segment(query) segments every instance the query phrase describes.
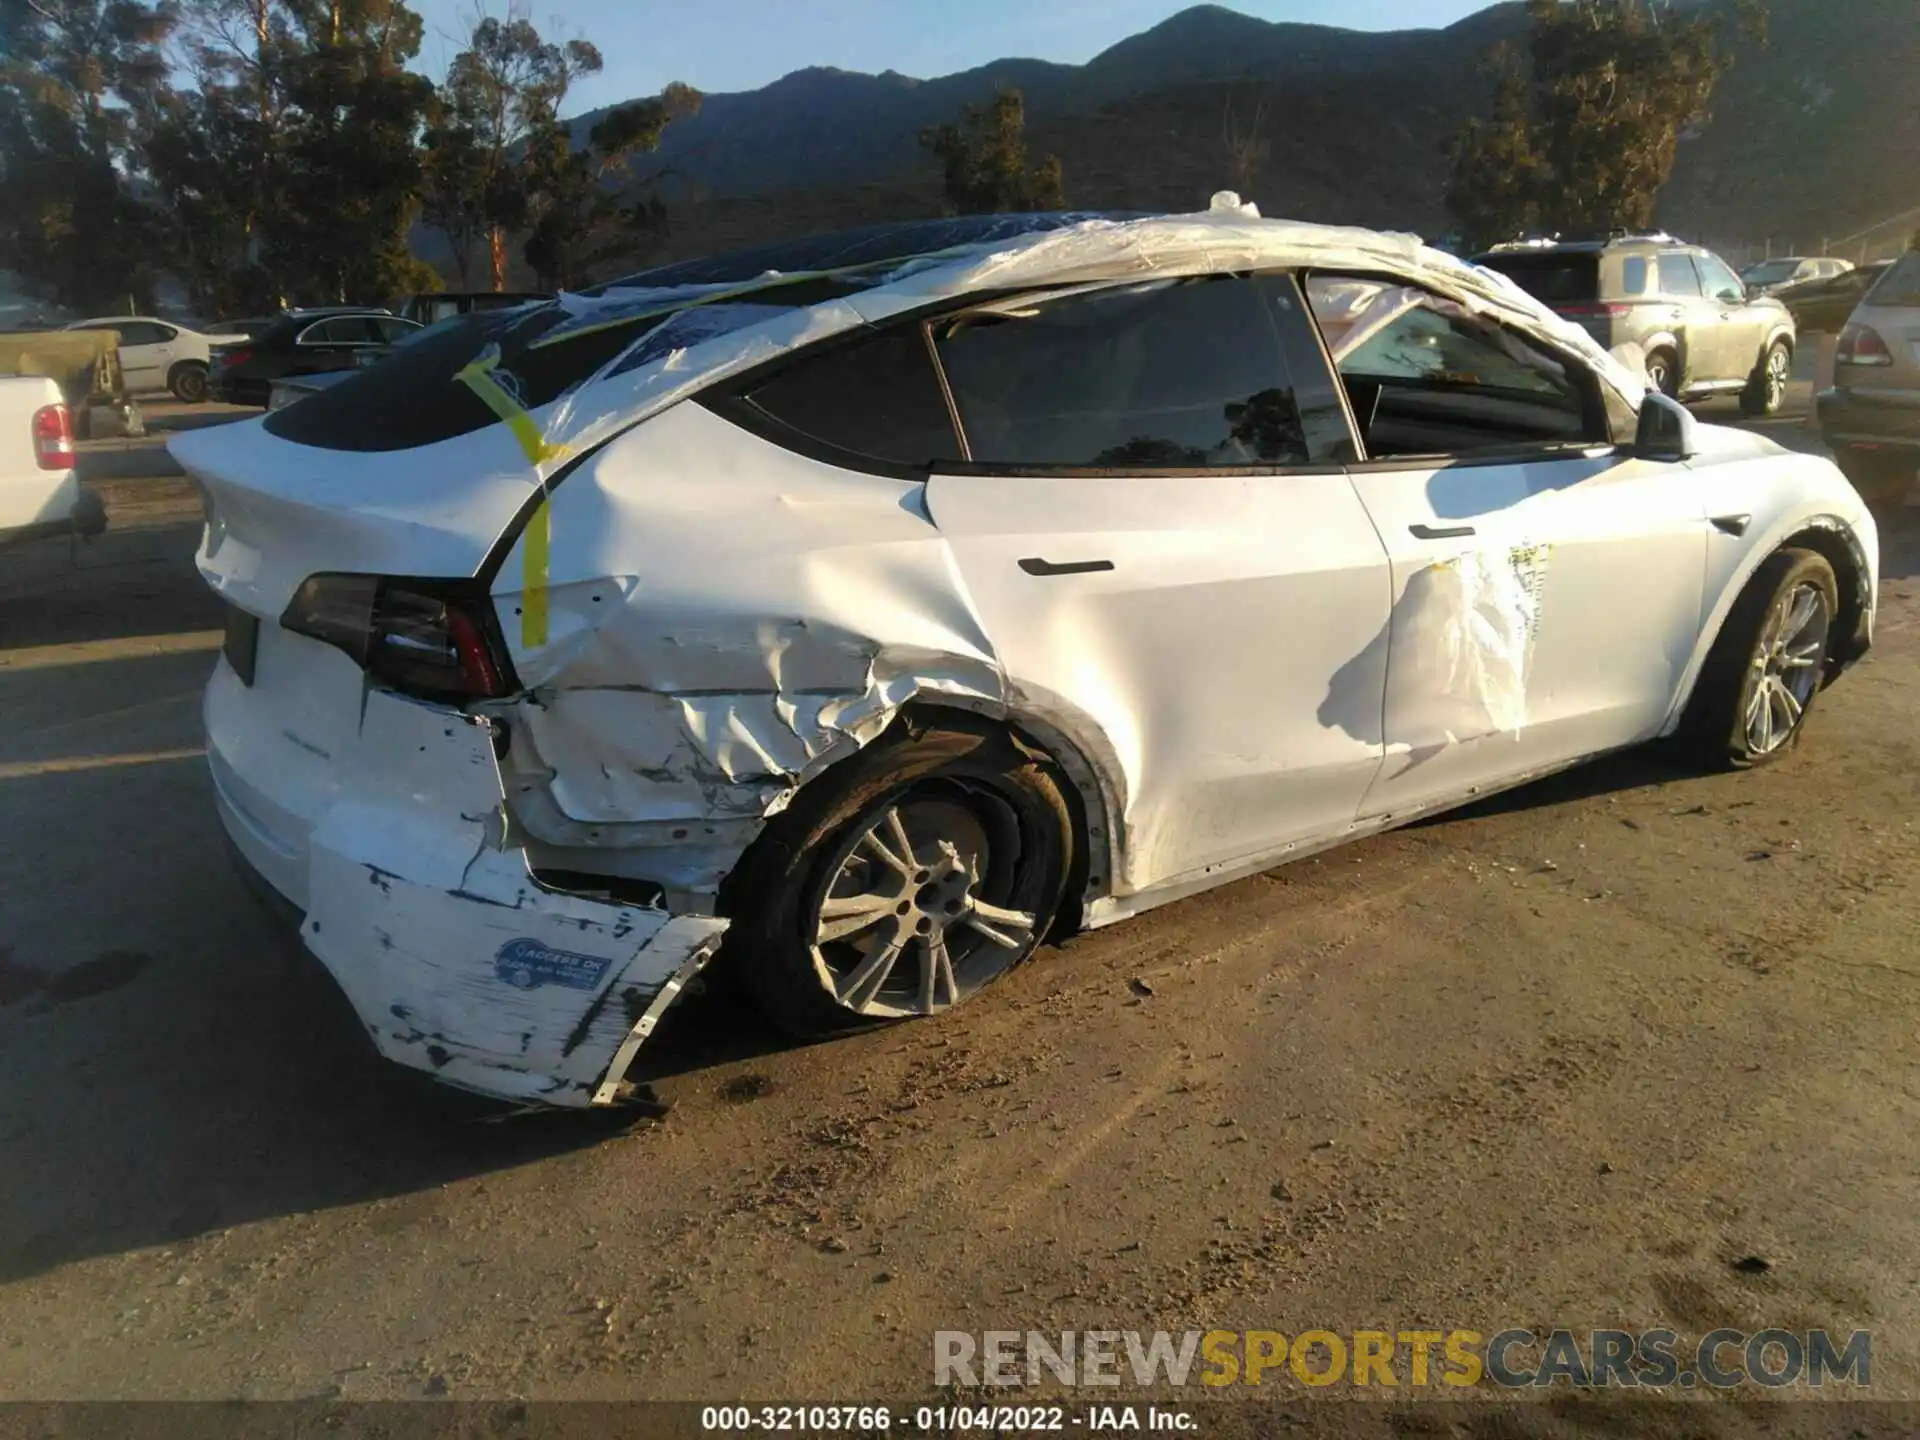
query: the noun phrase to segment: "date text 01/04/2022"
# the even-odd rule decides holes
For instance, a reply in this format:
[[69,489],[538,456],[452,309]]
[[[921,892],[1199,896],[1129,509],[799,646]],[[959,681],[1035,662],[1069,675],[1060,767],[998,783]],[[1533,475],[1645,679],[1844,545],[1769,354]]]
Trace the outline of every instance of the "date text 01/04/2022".
[[701,1409],[701,1429],[723,1433],[776,1432],[813,1433],[832,1431],[873,1434],[898,1428],[904,1432],[936,1434],[995,1433],[1158,1431],[1168,1433],[1190,1432],[1196,1427],[1192,1416],[1184,1411],[1162,1407],[1118,1404],[1068,1408],[1063,1406],[923,1405],[896,1415],[889,1407],[868,1405],[711,1406]]

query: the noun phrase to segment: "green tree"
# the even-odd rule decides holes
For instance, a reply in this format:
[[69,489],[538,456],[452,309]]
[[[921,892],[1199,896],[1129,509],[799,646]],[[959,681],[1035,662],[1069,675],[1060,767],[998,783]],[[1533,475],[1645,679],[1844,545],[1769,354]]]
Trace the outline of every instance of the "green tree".
[[1486,243],[1534,226],[1558,233],[1651,227],[1660,191],[1673,170],[1682,136],[1707,115],[1713,95],[1733,61],[1726,14],[1733,13],[1749,35],[1764,36],[1765,14],[1756,0],[1736,0],[1731,13],[1681,9],[1659,0],[1529,0],[1529,74],[1523,74],[1510,53],[1499,56],[1500,83],[1491,117],[1469,121],[1456,142],[1448,205],[1476,242]]
[[946,203],[951,213],[995,213],[1061,209],[1065,204],[1062,168],[1057,157],[1049,156],[1030,168],[1024,134],[1024,102],[1020,91],[1003,87],[987,107],[967,106],[959,123],[945,123],[921,131],[919,143],[942,163]]
[[0,4],[0,266],[16,271],[28,284],[58,304],[84,309],[124,307],[129,298],[148,305],[155,276],[152,211],[130,193],[123,179],[137,135],[165,89],[167,70],[162,47],[176,20],[172,0],[7,0]]
[[675,119],[698,111],[702,96],[690,87],[674,82],[659,95],[609,110],[591,129],[586,146],[575,144],[570,124],[557,120],[542,127],[528,142],[526,159],[530,225],[522,254],[544,286],[556,288],[577,283],[594,269],[615,257],[628,256],[665,231],[669,218],[659,188],[664,172],[641,175],[633,165],[638,156],[655,151],[667,126]]
[[505,289],[506,234],[527,227],[531,210],[529,144],[558,125],[559,110],[575,78],[600,71],[602,59],[592,44],[578,38],[562,44],[546,41],[522,11],[513,8],[504,18],[481,14],[470,33],[468,48],[454,58],[440,91],[427,135],[426,218],[446,233],[462,283],[467,284],[476,247],[486,243],[493,289]]
[[286,303],[388,300],[406,292],[413,272],[407,237],[419,212],[423,179],[419,141],[433,87],[406,67],[421,45],[421,18],[402,0],[186,0],[185,58],[196,84],[169,99],[144,147],[147,168],[168,220],[173,262],[186,274],[197,301],[211,309],[270,307]]

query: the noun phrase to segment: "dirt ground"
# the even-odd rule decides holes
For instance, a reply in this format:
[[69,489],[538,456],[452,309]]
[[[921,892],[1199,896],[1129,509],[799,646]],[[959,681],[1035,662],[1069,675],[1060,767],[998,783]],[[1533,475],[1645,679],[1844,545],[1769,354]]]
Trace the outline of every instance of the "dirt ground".
[[217,646],[215,609],[195,576],[192,491],[133,445],[88,454],[116,528],[73,560],[61,544],[0,554],[0,1397],[872,1398],[928,1395],[933,1330],[1546,1327],[1872,1329],[1874,1395],[1920,1399],[1920,805],[1920,507],[1889,527],[1878,648],[1821,701],[1800,752],[1763,773],[1700,777],[1653,753],[1616,758],[1468,811],[1255,878],[1050,951],[951,1018],[794,1049],[711,992],[676,1009],[638,1066],[666,1115],[516,1115],[424,1086],[371,1058],[341,1004],[254,906],[224,856],[200,758],[197,698]]

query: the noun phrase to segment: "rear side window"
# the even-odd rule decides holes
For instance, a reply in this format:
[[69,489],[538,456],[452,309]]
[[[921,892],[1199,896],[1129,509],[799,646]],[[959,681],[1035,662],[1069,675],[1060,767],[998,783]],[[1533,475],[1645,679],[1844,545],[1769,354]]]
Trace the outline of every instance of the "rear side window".
[[1550,307],[1591,304],[1600,298],[1600,261],[1596,254],[1495,254],[1481,259],[1478,263],[1507,275],[1529,293]]
[[1648,294],[1652,270],[1645,256],[1627,256],[1622,261],[1622,294],[1627,297],[1638,297]]
[[396,343],[419,331],[423,327],[408,322],[397,317],[377,317],[371,322],[383,343]]
[[317,323],[301,334],[300,344],[361,344],[373,342],[377,337],[366,317],[352,316],[338,318]]
[[1681,253],[1657,256],[1656,263],[1659,294],[1672,297],[1700,297],[1703,293],[1700,276],[1691,258]]
[[1152,282],[1039,301],[1004,302],[937,323],[934,334],[974,463],[1013,468],[1188,469],[1305,465],[1329,459],[1350,434],[1317,346],[1297,388],[1287,333],[1312,341],[1293,281],[1287,276],[1213,276]]
[[752,387],[732,405],[722,402],[722,412],[755,424],[778,443],[802,439],[860,456],[914,468],[962,458],[952,421],[920,324],[908,324],[833,345],[784,367]]
[[1867,303],[1877,306],[1920,306],[1920,251],[1911,251],[1890,267],[1867,295]]

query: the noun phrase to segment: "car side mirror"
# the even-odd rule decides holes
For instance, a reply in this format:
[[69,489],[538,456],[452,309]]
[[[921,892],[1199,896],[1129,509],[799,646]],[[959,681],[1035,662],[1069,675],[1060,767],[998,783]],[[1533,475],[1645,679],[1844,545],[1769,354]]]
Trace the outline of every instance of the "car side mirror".
[[1698,423],[1692,413],[1678,402],[1656,391],[1649,391],[1641,407],[1634,450],[1637,457],[1654,461],[1674,463],[1688,460],[1699,453]]

